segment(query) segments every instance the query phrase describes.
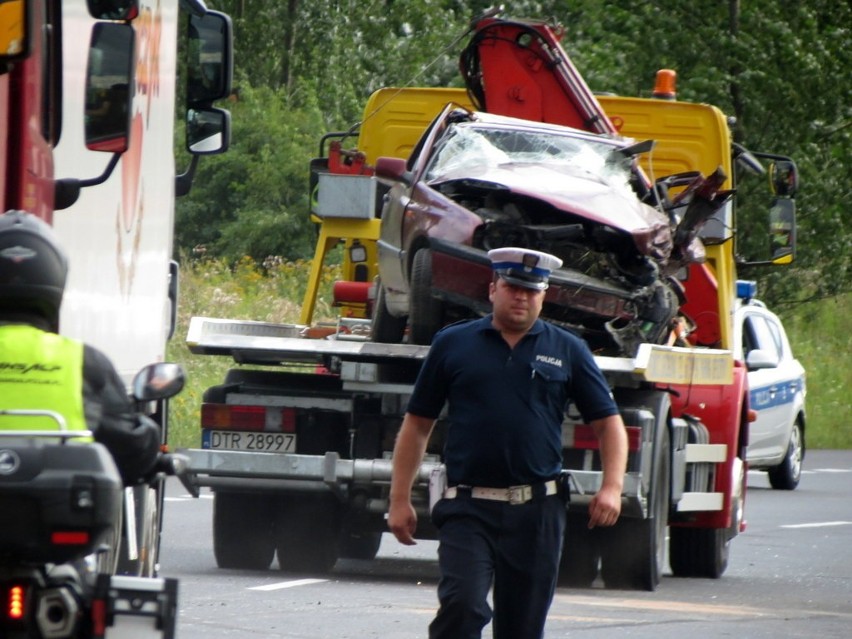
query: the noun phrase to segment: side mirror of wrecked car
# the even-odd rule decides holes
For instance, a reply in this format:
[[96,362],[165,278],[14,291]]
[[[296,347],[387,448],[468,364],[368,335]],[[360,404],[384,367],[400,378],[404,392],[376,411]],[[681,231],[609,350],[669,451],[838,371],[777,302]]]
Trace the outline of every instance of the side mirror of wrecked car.
[[380,178],[384,178],[402,182],[409,183],[410,179],[410,175],[407,169],[407,164],[405,160],[400,158],[384,157],[379,157],[376,162],[375,167],[375,175]]

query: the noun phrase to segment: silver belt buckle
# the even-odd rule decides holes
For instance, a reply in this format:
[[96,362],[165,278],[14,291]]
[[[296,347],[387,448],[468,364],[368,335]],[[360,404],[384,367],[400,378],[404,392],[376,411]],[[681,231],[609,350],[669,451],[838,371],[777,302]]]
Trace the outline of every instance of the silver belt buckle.
[[528,485],[524,485],[520,486],[515,486],[507,488],[508,500],[511,505],[520,505],[525,503],[532,498],[532,487]]

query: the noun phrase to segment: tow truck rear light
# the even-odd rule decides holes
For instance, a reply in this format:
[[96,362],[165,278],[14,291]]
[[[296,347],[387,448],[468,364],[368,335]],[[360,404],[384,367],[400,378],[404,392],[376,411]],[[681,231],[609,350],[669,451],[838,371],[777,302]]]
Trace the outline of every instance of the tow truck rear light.
[[[578,424],[573,427],[573,443],[571,447],[575,449],[592,450],[599,450],[599,442],[592,426],[584,424]],[[634,426],[626,426],[628,441],[628,451],[633,452],[638,451],[641,445],[641,440],[642,428]]]
[[9,587],[8,591],[6,607],[6,615],[9,620],[16,621],[22,620],[26,614],[26,588],[22,585],[13,584]]
[[255,406],[203,403],[201,409],[201,427],[205,429],[220,430],[295,432],[296,418],[296,412],[294,408],[273,406]]

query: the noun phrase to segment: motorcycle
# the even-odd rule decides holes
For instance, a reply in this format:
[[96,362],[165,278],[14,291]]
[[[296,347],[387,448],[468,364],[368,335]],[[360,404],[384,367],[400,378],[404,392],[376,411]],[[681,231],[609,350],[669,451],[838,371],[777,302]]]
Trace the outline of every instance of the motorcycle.
[[[152,576],[152,561],[139,561],[138,529],[156,531],[157,539],[148,539],[145,554],[156,556],[160,525],[159,508],[147,526],[135,521],[138,512],[150,512],[151,499],[161,507],[164,478],[168,475],[179,475],[186,470],[186,457],[161,452],[153,472],[143,485],[125,488],[112,456],[102,444],[80,439],[92,437],[91,431],[68,430],[61,414],[45,410],[0,410],[0,418],[22,424],[24,428],[0,431],[0,629],[2,639],[113,639],[145,637],[174,638],[177,612],[177,580]],[[155,401],[162,412],[167,400],[182,390],[185,376],[177,364],[159,363],[144,367],[134,378],[131,393],[141,420],[151,419],[143,410]],[[57,426],[53,431],[31,428],[38,421],[50,420]],[[141,511],[135,498],[138,493],[147,497]],[[137,574],[116,574],[129,564]]]

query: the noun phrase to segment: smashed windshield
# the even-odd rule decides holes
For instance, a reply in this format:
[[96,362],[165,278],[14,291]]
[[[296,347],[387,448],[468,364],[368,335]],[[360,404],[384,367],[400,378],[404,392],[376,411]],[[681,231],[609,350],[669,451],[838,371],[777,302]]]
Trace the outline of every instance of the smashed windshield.
[[439,181],[467,176],[493,168],[509,168],[513,165],[528,165],[537,164],[589,178],[614,186],[629,188],[630,163],[617,153],[617,147],[606,143],[543,131],[519,130],[478,126],[457,126],[452,128],[433,157],[425,175],[427,181]]

